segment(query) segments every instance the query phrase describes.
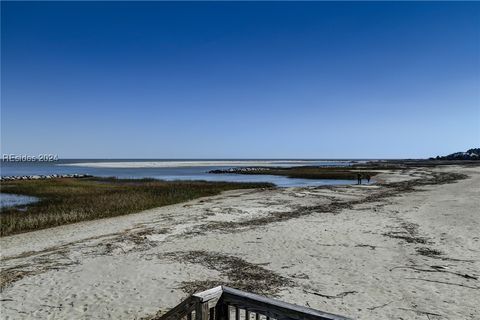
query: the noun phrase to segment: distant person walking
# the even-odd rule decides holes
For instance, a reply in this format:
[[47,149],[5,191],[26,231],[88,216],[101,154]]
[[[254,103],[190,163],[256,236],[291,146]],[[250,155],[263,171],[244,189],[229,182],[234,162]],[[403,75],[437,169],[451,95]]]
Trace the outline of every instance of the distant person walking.
[[370,175],[368,175],[366,177],[368,185],[370,182]]
[[362,177],[360,173],[358,173],[357,176],[357,184],[360,185],[361,185],[362,181]]

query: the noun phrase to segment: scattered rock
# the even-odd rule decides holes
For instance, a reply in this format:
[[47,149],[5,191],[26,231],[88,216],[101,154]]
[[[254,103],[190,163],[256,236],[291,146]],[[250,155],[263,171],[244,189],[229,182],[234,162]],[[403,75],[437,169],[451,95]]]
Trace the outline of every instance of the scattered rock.
[[5,181],[26,180],[40,180],[58,178],[84,178],[93,177],[92,175],[84,174],[67,174],[61,175],[57,174],[53,174],[51,175],[40,175],[18,176],[4,176],[0,177],[0,181]]
[[263,171],[261,172],[267,171],[271,169],[270,167],[240,167],[238,168],[219,169],[208,171],[208,173],[219,174],[236,174],[249,173],[259,171]]

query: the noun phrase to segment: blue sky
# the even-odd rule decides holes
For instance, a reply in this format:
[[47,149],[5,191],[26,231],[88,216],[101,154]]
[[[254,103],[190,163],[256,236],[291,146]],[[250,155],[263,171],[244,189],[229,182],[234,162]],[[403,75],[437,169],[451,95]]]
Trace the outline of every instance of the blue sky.
[[54,153],[62,157],[105,158],[390,158],[423,157],[459,151],[480,145],[480,4],[473,2],[456,3],[450,2],[355,2],[266,2],[260,3],[202,2],[2,2],[1,59],[1,153],[31,154]]

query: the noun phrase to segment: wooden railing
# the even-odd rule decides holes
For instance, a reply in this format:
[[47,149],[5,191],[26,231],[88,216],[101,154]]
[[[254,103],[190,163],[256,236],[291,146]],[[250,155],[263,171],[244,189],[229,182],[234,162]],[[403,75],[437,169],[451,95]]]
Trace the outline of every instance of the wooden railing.
[[160,317],[160,320],[263,320],[348,320],[348,318],[292,304],[287,303],[231,288],[223,286],[219,286],[190,296],[185,300],[167,313]]

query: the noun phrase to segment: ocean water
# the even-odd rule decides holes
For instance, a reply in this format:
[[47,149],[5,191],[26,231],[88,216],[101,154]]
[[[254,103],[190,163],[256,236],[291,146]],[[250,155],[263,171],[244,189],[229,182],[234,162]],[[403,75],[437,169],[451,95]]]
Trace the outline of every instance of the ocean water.
[[276,167],[305,166],[327,166],[350,165],[356,161],[350,160],[284,160],[278,159],[224,160],[210,159],[192,160],[174,159],[170,160],[134,159],[71,159],[52,162],[1,162],[1,176],[47,175],[54,174],[86,174],[103,177],[132,178],[152,178],[166,180],[197,180],[243,182],[270,182],[280,187],[313,186],[339,184],[351,184],[355,181],[347,180],[324,180],[302,179],[265,175],[216,174],[209,174],[208,171],[218,169],[225,169],[235,167],[261,166]]

